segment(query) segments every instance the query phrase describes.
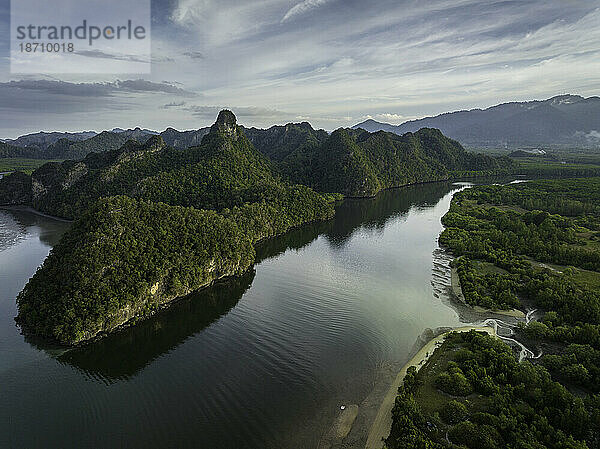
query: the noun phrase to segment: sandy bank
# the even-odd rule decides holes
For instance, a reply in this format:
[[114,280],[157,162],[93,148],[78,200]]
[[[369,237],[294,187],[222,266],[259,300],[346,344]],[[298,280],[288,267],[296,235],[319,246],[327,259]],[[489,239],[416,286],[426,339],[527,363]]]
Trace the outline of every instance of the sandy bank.
[[414,357],[405,364],[390,387],[385,397],[371,426],[365,447],[367,449],[379,449],[383,447],[383,439],[388,437],[392,424],[392,410],[397,394],[398,389],[401,385],[409,367],[414,366],[419,370],[425,363],[450,332],[466,332],[473,330],[486,332],[491,335],[496,335],[494,328],[487,326],[464,326],[442,334],[432,339],[421,348]]

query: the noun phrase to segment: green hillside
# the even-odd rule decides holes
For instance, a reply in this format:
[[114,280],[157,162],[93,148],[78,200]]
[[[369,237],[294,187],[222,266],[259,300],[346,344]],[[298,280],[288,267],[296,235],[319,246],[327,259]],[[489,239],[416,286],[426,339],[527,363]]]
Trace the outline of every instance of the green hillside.
[[27,190],[27,181],[31,180],[33,205],[40,210],[77,219],[18,297],[19,321],[26,331],[68,344],[80,343],[149,316],[174,299],[208,285],[220,278],[240,275],[252,266],[255,256],[253,245],[260,240],[283,233],[300,224],[333,217],[333,205],[308,187],[288,184],[273,176],[269,161],[256,151],[238,126],[232,113],[224,110],[199,147],[181,151],[167,147],[160,136],[155,136],[143,145],[131,141],[118,150],[88,155],[85,160],[46,164],[30,178],[21,173],[7,177],[15,192]]
[[324,131],[315,131],[307,124],[292,124],[272,130],[253,130],[253,142],[257,142],[257,148],[274,160],[282,174],[294,182],[304,184],[323,192],[336,192],[353,197],[371,197],[381,190],[416,183],[450,179],[464,175],[481,174],[510,168],[512,164],[508,158],[497,158],[468,152],[457,142],[447,138],[438,130],[424,128],[415,133],[408,133],[401,136],[383,131],[372,133],[363,130],[339,129],[328,136]]

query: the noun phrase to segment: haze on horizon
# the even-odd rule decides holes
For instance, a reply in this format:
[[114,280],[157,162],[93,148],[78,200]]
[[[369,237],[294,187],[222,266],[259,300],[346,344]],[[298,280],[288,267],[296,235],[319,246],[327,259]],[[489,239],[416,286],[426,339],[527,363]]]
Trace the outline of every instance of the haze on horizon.
[[[329,130],[342,126],[350,126],[369,118],[396,124],[412,119],[457,110],[491,106],[498,103],[546,98],[567,93],[591,97],[600,93],[600,1],[556,0],[507,1],[449,0],[414,1],[380,0],[370,2],[334,0],[152,0],[153,69],[150,76],[126,74],[115,76],[19,76],[10,74],[8,38],[0,41],[0,137],[11,138],[28,132],[96,130],[137,127],[162,130],[170,126],[179,129],[195,129],[211,124],[221,108],[231,108],[243,125],[263,127],[301,120]],[[0,0],[0,35],[9,35],[10,0]],[[90,58],[111,58],[115,55],[89,53]]]

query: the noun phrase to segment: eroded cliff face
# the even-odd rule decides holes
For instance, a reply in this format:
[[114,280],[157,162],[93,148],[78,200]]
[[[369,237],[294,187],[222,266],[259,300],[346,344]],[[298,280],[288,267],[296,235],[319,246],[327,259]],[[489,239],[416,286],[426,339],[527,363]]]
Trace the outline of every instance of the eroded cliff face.
[[15,172],[8,175],[6,175],[0,179],[0,205],[30,205],[32,198],[32,181],[30,176],[21,172]]
[[[166,273],[146,290],[142,292],[136,301],[126,304],[96,320],[88,322],[86,327],[79,332],[61,340],[62,344],[75,345],[94,340],[141,320],[146,319],[168,306],[172,302],[210,285],[221,279],[241,276],[253,266],[254,258],[245,258],[241,256],[230,260],[222,260],[217,263],[214,258],[206,262],[204,266],[198,267],[204,271],[205,275],[198,278],[192,283],[181,287],[174,292],[170,273]],[[252,249],[246,249],[253,254]]]

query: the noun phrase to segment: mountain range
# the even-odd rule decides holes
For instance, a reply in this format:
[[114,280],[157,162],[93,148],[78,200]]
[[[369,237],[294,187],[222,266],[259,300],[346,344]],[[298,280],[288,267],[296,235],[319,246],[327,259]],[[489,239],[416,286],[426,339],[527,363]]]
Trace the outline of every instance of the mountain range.
[[[450,179],[460,173],[490,171],[506,168],[511,164],[509,160],[467,152],[459,143],[444,136],[438,129],[424,129],[401,136],[381,131],[373,133],[363,130],[339,129],[330,134],[322,130],[316,130],[306,122],[262,129],[247,129],[237,125],[235,117],[232,113],[228,144],[215,144],[215,126],[226,126],[219,121],[209,129],[181,133],[171,129],[151,135],[137,128],[136,134],[127,132],[103,132],[89,139],[73,143],[64,150],[78,157],[61,162],[49,162],[34,171],[30,177],[19,172],[0,180],[0,204],[29,204],[41,211],[66,218],[75,218],[101,197],[120,195],[177,205],[219,210],[236,206],[265,197],[271,198],[281,188],[278,179],[298,185],[303,185],[323,193],[341,194],[351,197],[370,197],[384,189],[416,183]],[[56,148],[65,139],[60,139],[49,147]],[[200,143],[180,148],[196,141]],[[104,151],[89,151],[100,147]]]
[[128,129],[115,128],[109,131],[103,131],[99,133],[89,131],[78,133],[42,132],[21,136],[16,139],[6,139],[0,142],[0,157],[44,159],[82,159],[88,154],[94,152],[101,152],[114,150],[119,148],[129,140],[134,140],[142,144],[152,136],[161,135],[167,144],[175,148],[183,149],[200,144],[203,136],[209,133],[210,127],[205,127],[197,130],[183,131],[178,131],[172,128],[168,128],[161,133],[155,131],[138,128]]
[[[370,119],[356,125],[352,129],[363,129],[370,132],[384,131],[400,135],[426,128],[437,128],[446,136],[453,139],[470,148],[514,148],[537,146],[572,146],[584,148],[600,148],[600,97],[585,97],[574,95],[561,95],[545,100],[504,103],[484,109],[476,109],[451,112],[395,125],[380,122]],[[161,132],[137,127],[133,129],[116,128],[98,133],[91,131],[73,133],[61,132],[42,132],[21,136],[16,139],[0,139],[0,157],[48,159],[82,159],[89,153],[115,150],[131,139],[143,143],[152,136],[160,135],[168,146],[179,149],[200,145],[204,136],[209,133],[210,127],[205,127],[194,130],[180,131],[170,127]],[[308,122],[262,129],[241,127],[250,141],[266,156],[280,162],[302,146],[321,145],[330,133],[323,130],[315,131]]]
[[544,100],[504,103],[484,109],[477,109],[458,111],[406,122],[399,125],[393,125],[370,120],[357,124],[353,128],[366,130],[370,132],[385,131],[400,134],[417,131],[422,128],[436,128],[449,137],[458,141],[465,146],[476,147],[513,148],[522,146],[551,145],[600,148],[600,96],[586,98],[576,95],[561,95]]

